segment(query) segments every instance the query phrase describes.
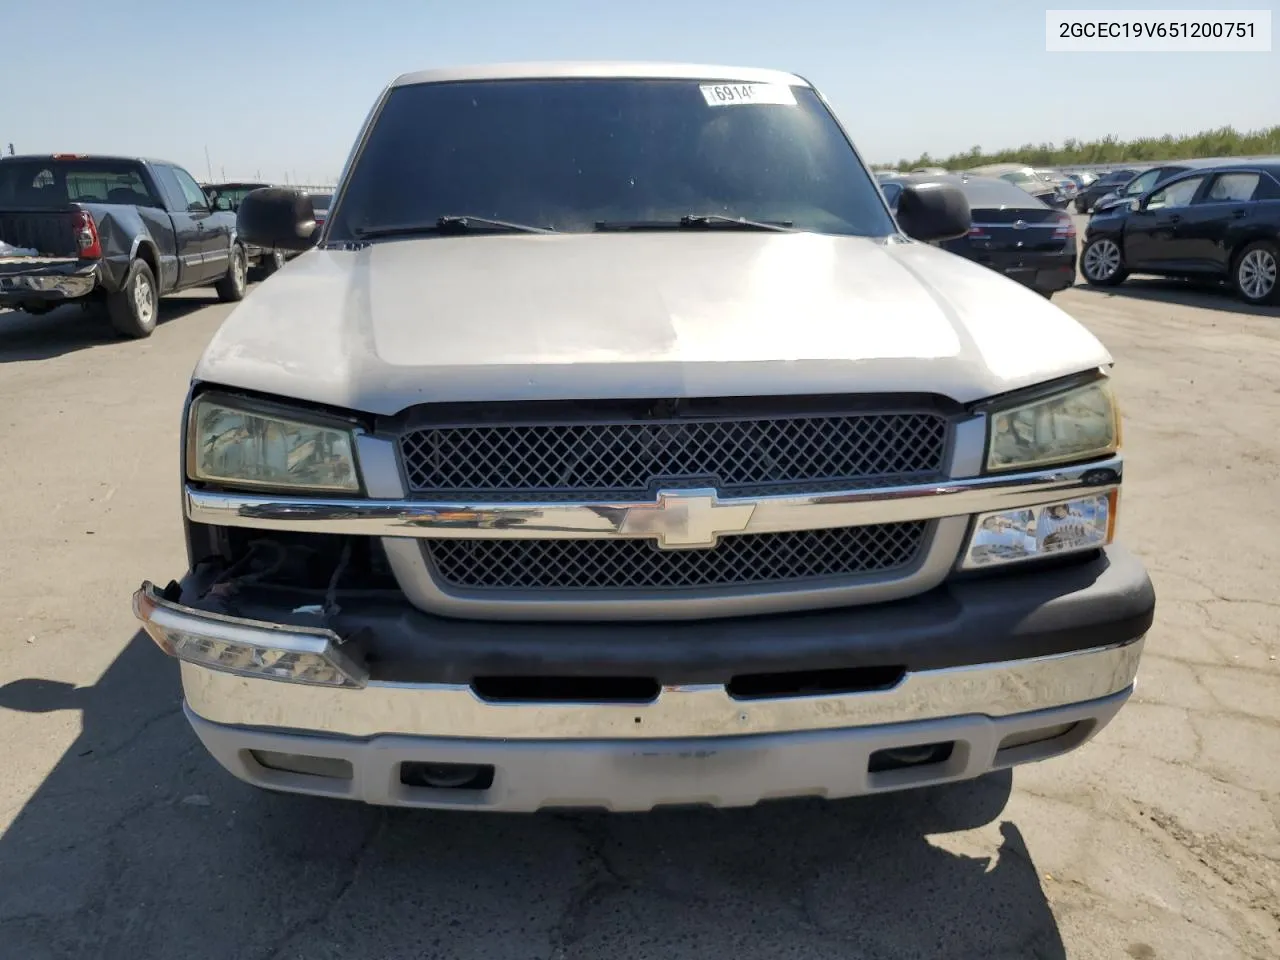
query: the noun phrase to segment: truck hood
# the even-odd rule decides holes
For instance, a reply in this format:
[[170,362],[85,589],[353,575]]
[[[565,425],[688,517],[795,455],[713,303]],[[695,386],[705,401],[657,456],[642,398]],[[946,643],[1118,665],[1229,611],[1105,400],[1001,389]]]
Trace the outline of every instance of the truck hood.
[[421,402],[621,399],[877,392],[932,392],[964,403],[1110,363],[1108,352],[1086,329],[1038,294],[960,257],[918,242],[797,233],[644,233],[439,237],[381,242],[353,251],[317,249],[304,253],[250,293],[226,320],[195,369],[196,380],[385,416]]

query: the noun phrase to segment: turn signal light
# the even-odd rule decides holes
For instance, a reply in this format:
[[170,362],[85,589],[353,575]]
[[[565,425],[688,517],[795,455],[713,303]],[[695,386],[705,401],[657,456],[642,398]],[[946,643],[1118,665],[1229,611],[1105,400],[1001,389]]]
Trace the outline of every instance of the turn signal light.
[[148,634],[167,655],[206,668],[240,675],[296,683],[336,687],[364,687],[368,678],[367,669],[357,654],[342,646],[338,635],[327,629],[290,626],[203,612],[165,599],[153,584],[145,581],[133,598],[134,612]]
[[972,535],[963,555],[961,566],[968,570],[1101,548],[1111,542],[1115,532],[1115,519],[1119,490],[1061,502],[984,514],[976,518]]

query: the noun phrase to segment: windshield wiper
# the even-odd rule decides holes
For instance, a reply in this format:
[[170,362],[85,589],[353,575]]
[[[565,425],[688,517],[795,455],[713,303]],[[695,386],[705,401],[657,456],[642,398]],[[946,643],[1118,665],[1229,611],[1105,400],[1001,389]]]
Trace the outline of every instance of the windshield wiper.
[[463,215],[445,215],[431,223],[409,224],[400,224],[372,227],[357,227],[352,231],[361,239],[402,236],[446,234],[473,231],[537,233],[541,234],[554,233],[554,229],[488,218]]
[[703,214],[699,215],[686,215],[674,220],[634,221],[597,221],[594,226],[596,231],[702,229],[723,228],[788,232],[792,232],[793,221],[760,221],[715,214]]

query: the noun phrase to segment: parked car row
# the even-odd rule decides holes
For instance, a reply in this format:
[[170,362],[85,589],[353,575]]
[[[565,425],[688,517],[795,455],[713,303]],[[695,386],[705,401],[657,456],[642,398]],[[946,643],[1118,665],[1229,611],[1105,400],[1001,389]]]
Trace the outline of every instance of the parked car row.
[[[1239,298],[1251,304],[1280,304],[1277,268],[1280,263],[1280,157],[1268,160],[1191,161],[1163,164],[1143,170],[1127,168],[1077,180],[1076,209],[1092,212],[1079,259],[1080,270],[1089,284],[1114,287],[1133,273],[1230,283]],[[973,224],[967,236],[937,244],[1051,296],[1075,283],[1076,231],[1073,221],[1046,193],[1048,171],[1003,164],[982,168],[989,175],[936,173],[878,174],[881,189],[892,207],[906,183],[936,182],[954,184],[964,193],[972,209]]]
[[1043,176],[1031,167],[1019,164],[1006,163],[988,165],[974,168],[965,172],[970,175],[999,178],[1013,184],[1051,208],[1062,209],[1066,207],[1068,200],[1060,184]]
[[929,182],[946,183],[959,189],[969,203],[972,221],[968,234],[954,239],[940,241],[935,245],[995,270],[1037,291],[1047,298],[1075,284],[1077,248],[1075,225],[1070,215],[1049,205],[1006,179],[966,174],[917,174],[881,179],[881,188],[894,211],[905,186]]
[[[923,170],[905,175],[878,173],[885,196],[893,206],[906,184],[938,181],[958,187],[970,204],[974,222],[967,235],[937,245],[999,271],[1049,297],[1075,282],[1076,229],[1064,209],[1073,198],[1077,211],[1092,213],[1079,266],[1087,281],[1098,286],[1119,284],[1132,272],[1227,279],[1242,299],[1252,303],[1276,303],[1280,237],[1280,163],[1185,161],[1140,170],[1125,168],[1096,177],[1056,178],[1055,172],[1012,164],[991,165],[960,174]],[[235,214],[247,194],[272,185],[256,181],[199,185],[187,171],[173,164],[131,158],[59,154],[0,158],[0,304],[41,315],[64,303],[103,307],[118,333],[145,338],[155,327],[161,297],[190,287],[215,286],[222,300],[240,300],[250,276],[266,278],[297,253],[247,243],[236,234]],[[323,226],[333,194],[310,192],[317,233]]]

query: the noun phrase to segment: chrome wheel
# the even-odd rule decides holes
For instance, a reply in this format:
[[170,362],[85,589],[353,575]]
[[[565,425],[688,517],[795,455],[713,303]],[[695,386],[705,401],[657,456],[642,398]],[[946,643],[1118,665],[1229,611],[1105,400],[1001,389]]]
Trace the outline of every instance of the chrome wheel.
[[1268,297],[1275,288],[1277,280],[1277,259],[1268,249],[1260,247],[1248,252],[1241,260],[1237,269],[1237,281],[1240,289],[1249,300],[1262,300]]
[[133,284],[132,294],[136,316],[141,325],[148,326],[152,323],[155,315],[155,290],[145,273],[138,273]]
[[238,247],[233,251],[232,260],[232,268],[233,282],[237,291],[244,291],[247,279],[247,272],[244,253]]
[[1104,239],[1093,242],[1085,251],[1082,264],[1082,271],[1088,279],[1105,281],[1113,276],[1119,271],[1121,262],[1121,253],[1117,244],[1110,240]]

